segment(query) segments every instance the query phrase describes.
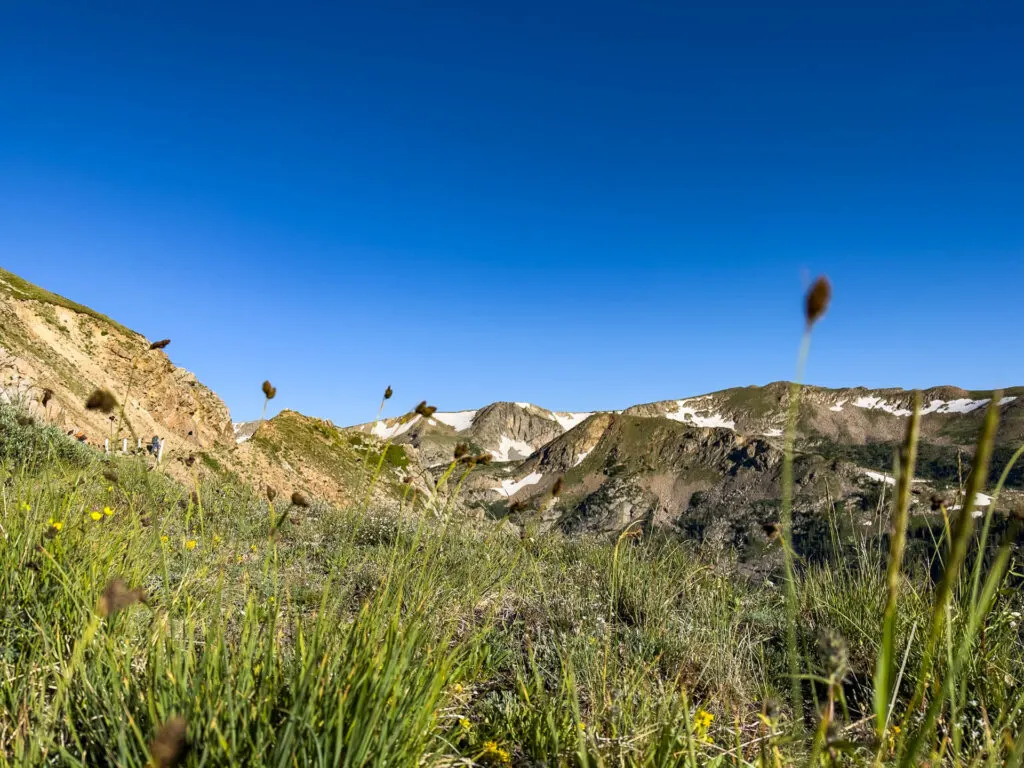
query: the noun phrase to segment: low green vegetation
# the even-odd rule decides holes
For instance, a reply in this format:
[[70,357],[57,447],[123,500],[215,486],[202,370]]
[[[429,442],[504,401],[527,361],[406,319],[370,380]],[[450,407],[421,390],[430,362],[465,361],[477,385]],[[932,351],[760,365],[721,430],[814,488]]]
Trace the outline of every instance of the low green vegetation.
[[[887,589],[888,537],[845,542],[826,563],[796,562],[796,619],[791,625],[779,573],[751,575],[735,555],[710,557],[692,542],[631,527],[612,540],[453,518],[407,503],[402,515],[271,503],[228,481],[187,489],[131,458],[109,461],[2,406],[0,417],[0,765],[27,765],[352,766],[557,765],[590,766],[1016,765],[1024,752],[1024,654],[1021,631],[1021,568],[1009,544],[1015,531],[977,541],[951,582],[950,601],[937,600],[950,531],[925,554],[908,557]],[[795,628],[803,720],[794,719],[786,635]],[[289,427],[303,440],[340,441],[351,452],[360,448],[344,437],[297,421]],[[878,668],[887,669],[885,722],[877,722]],[[941,608],[937,645],[927,643],[938,603]],[[882,632],[889,594],[897,608]]]
[[[8,271],[0,269],[0,293],[9,295],[17,299],[37,301],[44,305],[57,306],[68,309],[80,314],[84,314],[129,334],[133,332],[104,315],[89,308],[39,287]],[[55,316],[50,308],[49,312],[56,324]]]

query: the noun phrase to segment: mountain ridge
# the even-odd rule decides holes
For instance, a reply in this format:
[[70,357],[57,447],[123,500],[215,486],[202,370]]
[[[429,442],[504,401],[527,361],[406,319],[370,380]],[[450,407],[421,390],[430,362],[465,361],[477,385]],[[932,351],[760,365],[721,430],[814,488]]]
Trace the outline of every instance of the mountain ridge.
[[[731,388],[684,398],[655,401],[607,411],[552,411],[532,403],[500,401],[464,411],[411,412],[345,428],[288,409],[265,421],[232,423],[227,406],[193,374],[174,365],[163,349],[151,349],[146,338],[89,309],[0,270],[0,398],[21,403],[31,416],[86,435],[93,445],[159,434],[168,440],[163,469],[187,483],[207,477],[233,477],[259,492],[299,490],[334,504],[355,504],[373,482],[372,504],[399,508],[412,488],[423,498],[445,492],[455,514],[570,531],[611,532],[639,522],[744,549],[757,542],[759,527],[778,515],[782,450],[793,385],[788,382]],[[904,436],[916,391],[899,388],[828,388],[810,385],[799,388],[800,405],[794,438],[797,524],[814,526],[824,512],[839,505],[864,522],[892,483],[892,458]],[[922,406],[920,456],[913,514],[928,516],[931,495],[943,495],[950,509],[957,506],[957,493],[994,390],[970,390],[944,385],[920,390]],[[1024,437],[1024,386],[1004,389],[997,404],[1001,421],[994,450],[993,473],[998,473]],[[94,388],[105,388],[124,400],[124,419],[86,409],[85,400]],[[1024,482],[1024,467],[1011,471],[1003,505],[1019,505]]]

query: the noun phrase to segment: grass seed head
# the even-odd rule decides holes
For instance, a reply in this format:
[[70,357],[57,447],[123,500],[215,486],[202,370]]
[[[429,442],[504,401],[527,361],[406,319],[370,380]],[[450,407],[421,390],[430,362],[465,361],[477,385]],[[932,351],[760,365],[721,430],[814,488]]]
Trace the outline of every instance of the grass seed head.
[[429,418],[436,412],[436,407],[428,405],[427,401],[423,400],[415,407],[415,413],[425,418]]
[[140,588],[129,588],[124,580],[119,577],[110,581],[104,589],[99,600],[99,612],[102,617],[112,616],[124,609],[138,602],[145,602],[147,598],[144,590]]
[[781,535],[782,529],[781,525],[776,522],[768,522],[763,524],[762,525],[762,529],[769,540],[775,540]]
[[276,388],[268,381],[270,380],[265,380],[262,385],[262,391],[268,401],[272,399],[276,396]]
[[149,349],[152,350],[161,350],[167,347],[171,343],[171,339],[161,339],[163,340],[156,341],[150,344]]
[[187,726],[183,717],[175,716],[164,723],[158,730],[150,747],[153,768],[174,768],[183,764],[189,750],[187,739]]
[[392,397],[393,393],[392,387],[390,385],[386,387],[384,394],[384,400],[388,400]]
[[111,413],[117,406],[117,402],[113,394],[105,389],[96,389],[90,394],[85,403],[86,410],[98,410],[104,413]]
[[266,496],[269,502],[273,502],[273,501],[277,494],[276,490],[268,484],[266,487]]
[[44,408],[48,405],[54,394],[53,390],[49,388],[45,388],[42,393],[41,399],[41,403]]
[[488,453],[482,453],[473,457],[472,462],[475,464],[483,465],[487,465],[491,463],[493,459],[492,455]]
[[827,277],[819,275],[806,296],[805,309],[805,316],[808,329],[827,312],[831,296],[831,285]]
[[294,491],[291,496],[291,502],[294,506],[302,508],[309,508],[309,502],[306,496],[299,491]]
[[466,456],[469,452],[469,445],[466,443],[459,443],[455,446],[453,454],[455,459],[461,459]]

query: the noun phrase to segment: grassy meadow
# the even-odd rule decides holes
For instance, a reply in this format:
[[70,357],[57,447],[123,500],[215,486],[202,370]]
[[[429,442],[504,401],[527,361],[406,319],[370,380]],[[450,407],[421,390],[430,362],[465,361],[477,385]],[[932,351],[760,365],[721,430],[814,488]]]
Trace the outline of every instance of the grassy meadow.
[[[0,764],[82,766],[661,766],[1020,765],[1024,751],[1024,643],[1016,524],[999,520],[998,487],[983,518],[942,509],[947,521],[927,555],[904,555],[919,416],[910,417],[894,495],[879,511],[889,535],[838,542],[831,557],[809,563],[790,549],[788,501],[784,498],[768,575],[751,576],[730,553],[713,555],[678,537],[631,526],[610,540],[462,519],[443,503],[412,494],[400,513],[333,508],[284,488],[263,495],[229,483],[180,485],[141,458],[100,456],[4,404],[0,419]],[[982,489],[998,414],[991,407],[960,506]]]

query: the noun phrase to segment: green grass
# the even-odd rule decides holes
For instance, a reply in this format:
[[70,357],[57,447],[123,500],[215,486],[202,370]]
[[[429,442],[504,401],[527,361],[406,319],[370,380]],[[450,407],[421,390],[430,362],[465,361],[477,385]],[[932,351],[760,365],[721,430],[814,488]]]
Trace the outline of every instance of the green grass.
[[[0,765],[146,765],[155,732],[174,715],[185,717],[191,749],[185,765],[372,765],[775,766],[899,764],[912,744],[947,765],[998,765],[1020,759],[1024,657],[1021,641],[1020,567],[1010,560],[981,568],[974,600],[969,567],[954,580],[931,660],[925,646],[936,590],[927,562],[911,559],[890,573],[894,611],[886,624],[888,685],[896,694],[889,728],[875,728],[873,690],[887,600],[885,554],[865,543],[822,565],[796,564],[795,644],[799,651],[805,722],[793,722],[786,648],[786,599],[779,574],[748,578],[736,557],[710,558],[696,546],[667,535],[622,536],[618,541],[510,529],[504,522],[438,521],[415,510],[400,516],[323,506],[285,511],[233,484],[203,485],[194,504],[190,491],[131,459],[108,462],[12,416],[0,419],[0,445],[20,444],[0,466]],[[97,608],[104,589],[115,576],[145,590],[149,600],[104,617]],[[295,422],[303,439],[333,441],[333,434]],[[924,707],[908,713],[905,704],[920,688]],[[918,678],[924,662],[934,669],[928,684]],[[102,475],[113,466],[120,478],[113,484]]]
[[104,315],[57,294],[53,293],[33,284],[14,274],[0,268],[0,292],[21,300],[34,300],[46,305],[57,306],[71,310],[77,313],[87,315],[113,327],[125,333],[132,334],[135,333]]

